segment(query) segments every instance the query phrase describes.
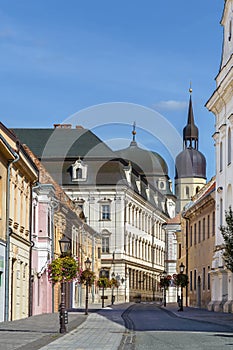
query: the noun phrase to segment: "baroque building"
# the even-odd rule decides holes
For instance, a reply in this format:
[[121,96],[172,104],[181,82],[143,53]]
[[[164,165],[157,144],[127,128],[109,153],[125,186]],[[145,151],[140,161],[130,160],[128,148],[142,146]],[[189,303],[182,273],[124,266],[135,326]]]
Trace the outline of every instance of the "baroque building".
[[[117,301],[129,301],[139,297],[145,300],[154,300],[160,298],[159,280],[164,268],[165,246],[165,232],[162,225],[167,219],[175,215],[175,197],[172,193],[170,187],[171,183],[167,171],[167,165],[159,155],[142,149],[138,147],[135,138],[136,133],[134,128],[133,139],[128,149],[113,152],[110,148],[90,131],[79,127],[72,129],[71,125],[63,125],[57,124],[54,129],[15,129],[14,131],[17,135],[37,156],[58,184],[60,184],[69,197],[78,204],[83,211],[87,224],[93,228],[102,237],[101,258],[101,269],[98,276],[115,277],[119,283],[115,297]],[[92,257],[94,260],[96,254],[93,249]]]
[[232,143],[233,121],[233,53],[233,0],[225,0],[224,7],[221,23],[223,27],[223,45],[220,69],[216,78],[216,89],[205,106],[215,115],[215,132],[213,136],[215,143],[216,171],[216,224],[215,251],[213,256],[211,276],[212,284],[212,288],[210,308],[216,311],[220,311],[233,312],[233,276],[231,272],[225,268],[223,259],[224,243],[220,229],[221,225],[225,225],[225,213],[233,203],[233,197],[232,186],[233,180]]

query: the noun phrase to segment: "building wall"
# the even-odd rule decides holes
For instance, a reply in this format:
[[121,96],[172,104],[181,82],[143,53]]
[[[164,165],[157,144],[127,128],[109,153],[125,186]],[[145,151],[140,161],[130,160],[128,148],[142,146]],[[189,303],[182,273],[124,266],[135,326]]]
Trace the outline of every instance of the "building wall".
[[198,191],[201,188],[206,184],[206,179],[202,178],[198,178],[192,177],[194,178],[180,178],[175,180],[175,192],[178,199],[176,205],[176,212],[178,213],[184,209],[185,205],[191,201],[192,196],[194,196]]
[[233,312],[232,273],[224,268],[223,252],[223,248],[224,241],[220,229],[221,225],[225,225],[225,211],[229,211],[229,206],[233,206],[233,195],[232,191],[233,173],[233,147],[232,143],[233,131],[233,92],[232,88],[233,74],[232,68],[233,60],[233,39],[232,34],[233,12],[232,13],[233,4],[233,0],[226,0],[224,6],[224,10],[221,23],[223,27],[223,43],[222,60],[220,70],[216,78],[216,89],[209,100],[206,105],[209,110],[215,115],[215,133],[213,137],[215,141],[216,173],[216,225],[215,252],[212,261],[212,271],[211,276],[212,284],[212,288],[210,308],[216,311],[220,311]]
[[215,243],[215,229],[214,225],[215,221],[215,203],[213,199],[210,205],[205,205],[205,207],[200,209],[198,208],[191,217],[187,216],[189,223],[188,262],[189,284],[188,288],[189,290],[189,305],[206,308],[211,300],[211,291],[210,275],[212,259]]
[[[113,273],[119,280],[119,286],[115,292],[118,301],[133,301],[140,293],[142,300],[151,300],[155,298],[159,299],[161,293],[159,287],[159,277],[164,269],[165,235],[161,225],[165,220],[165,216],[157,211],[147,202],[137,195],[131,190],[126,191],[126,188],[117,187],[117,192],[111,187],[104,186],[90,192],[89,189],[81,188],[76,192],[73,186],[72,191],[66,190],[67,194],[81,202],[84,213],[87,218],[87,222],[95,231],[100,233],[102,240],[101,263],[101,269],[107,271],[107,275],[111,278]],[[103,218],[101,210],[103,205],[109,205],[110,210],[109,217]],[[110,300],[112,291],[106,291]]]

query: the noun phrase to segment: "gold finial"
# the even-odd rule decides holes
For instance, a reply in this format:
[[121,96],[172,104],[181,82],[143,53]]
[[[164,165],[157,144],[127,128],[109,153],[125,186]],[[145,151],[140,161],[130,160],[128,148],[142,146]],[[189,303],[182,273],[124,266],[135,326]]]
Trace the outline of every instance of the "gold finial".
[[136,122],[134,122],[133,127],[132,136],[133,134],[133,141],[135,141],[136,129],[135,131],[136,127]]
[[190,86],[189,90],[190,94],[191,94],[193,90],[192,89],[192,82],[190,80]]

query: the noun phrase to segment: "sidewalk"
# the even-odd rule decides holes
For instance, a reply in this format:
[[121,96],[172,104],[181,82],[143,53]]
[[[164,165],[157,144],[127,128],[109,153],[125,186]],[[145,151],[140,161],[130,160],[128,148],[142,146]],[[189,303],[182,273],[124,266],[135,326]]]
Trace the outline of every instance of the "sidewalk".
[[[68,333],[64,334],[59,334],[59,313],[37,315],[16,321],[0,323],[0,350],[11,350],[18,349],[22,350],[55,349],[61,349],[68,350],[76,349],[117,350],[122,338],[122,336],[125,331],[124,322],[120,315],[132,304],[117,304],[112,306],[108,306],[102,309],[100,304],[91,304],[89,308],[89,315],[84,315],[84,308],[76,309],[75,312],[69,312],[69,322],[67,326]],[[69,338],[69,343],[65,340]],[[98,343],[100,347],[96,346]]]
[[233,313],[228,313],[209,311],[207,309],[203,309],[191,307],[183,307],[183,313],[182,311],[178,311],[179,307],[178,307],[177,303],[167,303],[167,307],[161,306],[160,306],[162,309],[178,317],[180,317],[194,320],[207,322],[225,326],[229,329],[227,330],[233,331]]

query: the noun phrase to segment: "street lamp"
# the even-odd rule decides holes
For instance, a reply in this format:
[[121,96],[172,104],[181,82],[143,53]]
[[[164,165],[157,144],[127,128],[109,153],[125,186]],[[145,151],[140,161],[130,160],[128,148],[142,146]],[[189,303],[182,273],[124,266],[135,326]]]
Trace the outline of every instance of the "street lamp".
[[[179,311],[183,311],[183,285],[181,282],[181,302]],[[183,274],[185,269],[185,267],[183,263],[184,262],[182,262],[179,267],[180,271],[180,274]]]
[[[113,305],[115,300],[114,291],[114,282],[112,285],[112,290],[111,301],[112,306]],[[114,271],[111,275],[112,279],[116,278],[115,277],[115,275]]]
[[[88,315],[88,289],[90,281],[91,275],[90,277],[87,273],[86,284],[86,298],[85,311],[85,315]],[[90,261],[89,256],[84,263],[85,265],[86,270],[89,271],[90,271],[91,263],[91,259]]]
[[[61,301],[59,310],[60,312],[59,316],[60,322],[60,333],[65,333],[66,331],[66,326],[67,312],[65,308],[65,284],[62,280],[61,285]],[[63,238],[59,240],[59,244],[61,253],[61,257],[63,257],[70,253],[71,251],[71,241],[67,237],[63,237]]]
[[63,236],[63,238],[59,240],[59,244],[61,253],[61,256],[64,256],[70,254],[71,250],[71,243],[70,239],[65,236],[64,238]]

